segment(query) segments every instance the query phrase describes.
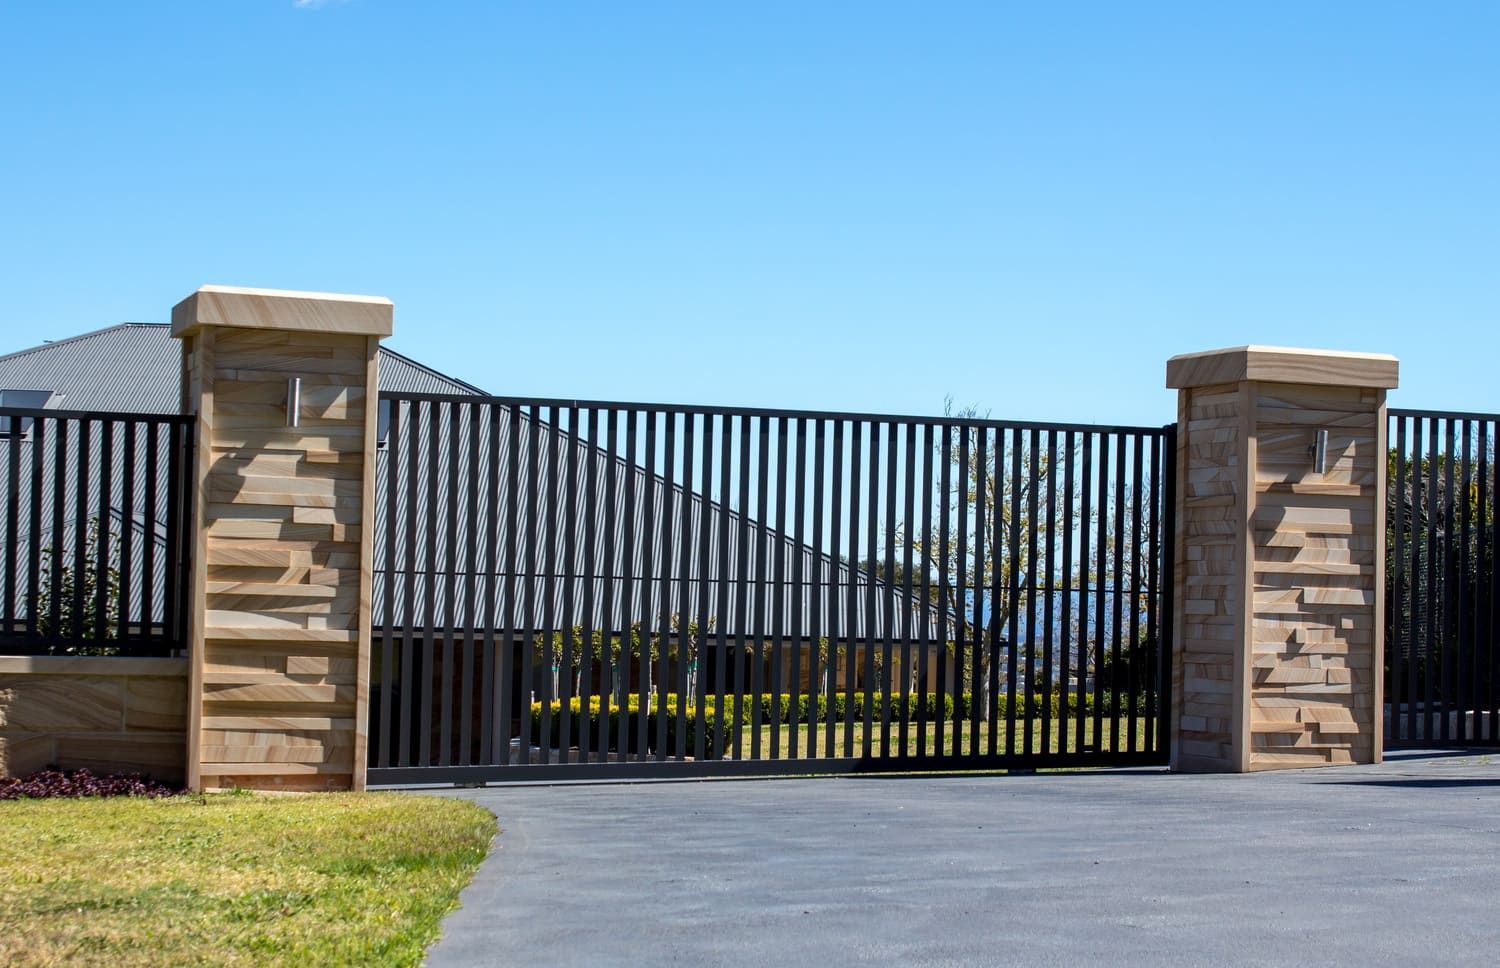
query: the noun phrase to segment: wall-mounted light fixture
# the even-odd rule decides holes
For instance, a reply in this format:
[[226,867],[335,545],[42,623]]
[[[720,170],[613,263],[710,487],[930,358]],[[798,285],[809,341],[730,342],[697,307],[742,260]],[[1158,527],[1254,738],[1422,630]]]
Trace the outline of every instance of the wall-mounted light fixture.
[[1310,455],[1313,459],[1314,471],[1320,475],[1325,473],[1327,456],[1328,432],[1325,428],[1315,432],[1315,441],[1309,448]]
[[287,383],[286,410],[286,426],[294,428],[298,427],[300,418],[300,399],[301,377],[290,377]]

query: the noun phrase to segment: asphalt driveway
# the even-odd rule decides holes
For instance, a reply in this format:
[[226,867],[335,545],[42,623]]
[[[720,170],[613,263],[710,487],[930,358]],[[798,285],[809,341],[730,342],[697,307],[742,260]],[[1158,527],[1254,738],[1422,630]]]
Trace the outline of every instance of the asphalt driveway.
[[813,779],[494,788],[446,792],[471,798],[497,813],[503,833],[430,954],[430,965],[842,965],[1141,964],[1494,963],[1500,950],[1500,756],[1405,756],[1378,766],[1243,776],[1194,776],[1131,772],[1040,775]]

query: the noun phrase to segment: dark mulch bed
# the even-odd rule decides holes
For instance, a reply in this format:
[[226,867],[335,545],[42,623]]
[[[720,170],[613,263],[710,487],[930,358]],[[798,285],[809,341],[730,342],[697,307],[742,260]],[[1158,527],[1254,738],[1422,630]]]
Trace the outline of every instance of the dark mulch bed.
[[181,789],[160,783],[138,774],[115,774],[97,775],[87,769],[68,771],[48,769],[36,772],[26,777],[0,777],[0,801],[27,798],[58,798],[138,796],[151,798],[173,796],[182,793]]

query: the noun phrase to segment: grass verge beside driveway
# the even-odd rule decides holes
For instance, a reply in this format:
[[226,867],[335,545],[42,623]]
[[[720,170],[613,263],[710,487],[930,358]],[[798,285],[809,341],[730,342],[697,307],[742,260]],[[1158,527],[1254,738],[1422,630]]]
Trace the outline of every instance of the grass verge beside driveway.
[[325,964],[417,965],[488,849],[497,826],[490,813],[463,800],[390,794],[327,794],[292,796],[227,794],[198,797],[13,801],[0,805],[0,965]]

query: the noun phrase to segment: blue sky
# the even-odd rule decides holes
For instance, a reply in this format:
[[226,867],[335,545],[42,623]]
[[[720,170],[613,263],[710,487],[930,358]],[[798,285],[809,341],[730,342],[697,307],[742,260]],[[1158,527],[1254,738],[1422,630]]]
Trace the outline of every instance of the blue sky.
[[497,393],[937,413],[947,395],[1003,417],[1159,424],[1174,418],[1162,364],[1173,353],[1251,342],[1393,352],[1403,359],[1395,405],[1500,410],[1500,5],[1492,3],[1012,4],[397,3],[224,0],[220,2],[9,5],[0,18],[0,351],[125,320],[165,320],[172,304],[203,282],[383,294],[397,301],[395,348]]

